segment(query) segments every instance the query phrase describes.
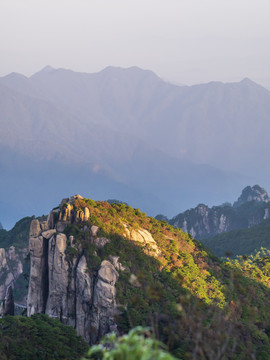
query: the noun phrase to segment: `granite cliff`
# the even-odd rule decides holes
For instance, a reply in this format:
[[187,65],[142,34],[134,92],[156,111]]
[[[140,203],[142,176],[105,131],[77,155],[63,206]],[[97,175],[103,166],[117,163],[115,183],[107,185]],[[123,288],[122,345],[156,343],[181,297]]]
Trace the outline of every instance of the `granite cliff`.
[[27,258],[28,250],[28,243],[30,223],[33,217],[26,217],[17,222],[13,228],[8,231],[1,228],[0,233],[0,302],[3,301],[10,286],[14,289],[14,298],[17,303],[26,304],[27,290],[27,277],[29,273],[29,263]]
[[[81,196],[77,195],[70,198],[63,199],[60,206],[51,211],[46,221],[33,220],[30,227],[29,247],[30,257],[30,274],[27,303],[27,315],[30,316],[36,313],[47,313],[50,317],[60,319],[64,324],[72,325],[87,342],[93,344],[100,340],[104,335],[112,331],[117,331],[117,325],[115,318],[118,312],[116,297],[116,286],[119,276],[119,270],[125,270],[118,257],[109,254],[93,268],[93,264],[96,260],[98,251],[104,248],[110,241],[100,230],[98,226],[89,223],[90,211],[85,204]],[[158,254],[158,248],[150,233],[143,229],[132,230],[127,224],[123,223],[123,235],[127,238],[148,246],[148,251]],[[77,226],[80,236],[69,235],[69,230]],[[89,245],[92,251],[92,263],[89,255]]]

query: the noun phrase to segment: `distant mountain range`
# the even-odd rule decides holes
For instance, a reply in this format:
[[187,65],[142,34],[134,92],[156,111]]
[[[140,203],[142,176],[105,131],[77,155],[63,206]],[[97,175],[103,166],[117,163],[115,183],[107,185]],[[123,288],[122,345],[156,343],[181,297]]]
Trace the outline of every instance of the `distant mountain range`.
[[175,227],[180,228],[185,232],[187,232],[197,239],[201,240],[226,232],[233,230],[249,228],[260,223],[264,220],[270,218],[270,199],[265,189],[258,185],[245,187],[237,201],[235,201],[233,205],[227,202],[219,206],[214,206],[210,208],[204,204],[200,204],[196,207],[179,214],[170,219],[163,215],[155,216],[159,220],[163,220],[168,222]]
[[[49,210],[56,198],[64,194],[83,193],[97,199],[115,198],[126,201],[135,207],[139,207],[150,214],[164,213],[171,217],[176,212],[203,202],[209,204],[219,203],[233,199],[246,184],[252,181],[263,182],[269,175],[270,169],[264,158],[270,145],[268,140],[270,107],[270,92],[246,78],[239,83],[225,84],[217,82],[192,86],[177,86],[164,82],[153,73],[136,67],[125,69],[109,67],[98,73],[92,74],[78,73],[68,70],[47,67],[29,78],[15,73],[0,78],[0,210],[1,220],[5,227],[11,226],[17,219],[27,215],[38,214],[45,209]],[[39,204],[42,199],[42,210]]]

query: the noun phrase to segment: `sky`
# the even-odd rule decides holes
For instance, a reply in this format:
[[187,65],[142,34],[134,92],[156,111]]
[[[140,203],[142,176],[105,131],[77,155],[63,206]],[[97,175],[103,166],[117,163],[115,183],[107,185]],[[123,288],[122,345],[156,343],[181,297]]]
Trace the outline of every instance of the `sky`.
[[14,71],[29,76],[48,65],[58,68],[66,68],[78,71],[91,73],[99,71],[108,66],[116,66],[125,67],[136,66],[153,71],[163,79],[180,84],[192,84],[213,81],[221,81],[225,82],[238,81],[248,77],[270,89],[270,0],[92,0],[0,0],[0,77]]

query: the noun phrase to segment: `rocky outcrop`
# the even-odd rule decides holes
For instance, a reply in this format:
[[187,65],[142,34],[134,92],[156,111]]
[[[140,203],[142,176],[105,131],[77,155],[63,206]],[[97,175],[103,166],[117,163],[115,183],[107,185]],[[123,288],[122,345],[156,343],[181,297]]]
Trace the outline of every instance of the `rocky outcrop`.
[[251,201],[269,203],[270,199],[265,189],[263,188],[259,185],[254,185],[253,187],[249,186],[245,187],[238,199],[232,206],[237,207]]
[[84,254],[80,259],[77,266],[75,279],[76,283],[76,298],[81,300],[76,302],[76,329],[79,335],[80,335],[88,342],[90,342],[90,328],[92,320],[91,314],[92,310],[93,295],[94,289],[94,282],[90,275],[88,271],[87,262]]
[[101,266],[98,272],[98,276],[95,288],[93,299],[93,309],[92,307],[93,320],[91,323],[91,343],[96,343],[100,339],[106,334],[113,331],[117,331],[117,327],[115,322],[114,317],[116,313],[116,289],[115,285],[118,279],[119,275],[114,266],[110,262],[105,260],[101,264]]
[[[27,305],[27,316],[30,316],[36,313],[41,313],[45,311],[45,309],[48,293],[48,288],[47,284],[48,280],[48,262],[47,258],[48,252],[48,240],[40,236],[35,236],[37,237],[30,236],[29,240],[30,264],[30,277],[28,290]],[[30,235],[34,234],[30,232]]]
[[136,230],[135,230],[129,226],[127,224],[123,223],[124,229],[124,233],[123,235],[127,238],[132,241],[138,242],[142,245],[144,250],[148,255],[157,256],[161,253],[155,241],[150,233],[146,230],[141,228]]
[[261,202],[268,203],[270,200],[268,194],[265,189],[258,185],[254,185],[253,187],[248,186],[244,188],[240,196],[237,201],[233,204],[234,207],[238,207],[245,203],[253,201],[257,202]]
[[23,265],[22,260],[26,254],[26,250],[21,250],[20,252],[16,251],[14,246],[12,246],[7,250],[0,248],[0,301],[3,300],[6,295],[7,291],[10,286],[14,286],[14,283],[23,272]]
[[7,291],[4,301],[3,299],[2,310],[2,316],[12,315],[13,317],[14,313],[14,308],[15,310],[14,302],[13,289],[11,285],[10,285],[7,290]]
[[46,312],[49,316],[53,317],[58,318],[65,323],[68,323],[69,316],[67,302],[68,304],[68,293],[67,291],[69,283],[69,264],[66,258],[65,252],[67,247],[67,239],[65,234],[57,234],[56,236],[52,236],[49,241],[48,251],[46,255],[48,258],[48,269],[46,269],[48,272],[48,284],[47,282],[48,295],[46,305]]
[[85,222],[89,219],[90,213],[88,208],[79,209],[73,205],[82,198],[77,195],[69,199],[64,199],[58,208],[53,210],[49,215],[46,225],[39,224],[37,220],[33,220],[30,229],[29,247],[31,268],[30,273],[27,307],[28,316],[37,313],[46,313],[51,317],[60,319],[63,323],[73,326],[82,337],[91,344],[96,343],[104,335],[113,330],[118,330],[114,318],[117,311],[116,300],[116,285],[119,275],[118,271],[124,269],[119,261],[118,257],[110,257],[102,262],[98,271],[90,271],[91,266],[88,262],[86,252],[81,243],[78,243],[72,234],[67,240],[66,235],[59,231],[64,229],[70,223],[80,223],[83,231],[88,231],[90,235],[90,241],[95,245],[97,250],[105,246],[110,240],[104,237],[98,237],[99,228]]

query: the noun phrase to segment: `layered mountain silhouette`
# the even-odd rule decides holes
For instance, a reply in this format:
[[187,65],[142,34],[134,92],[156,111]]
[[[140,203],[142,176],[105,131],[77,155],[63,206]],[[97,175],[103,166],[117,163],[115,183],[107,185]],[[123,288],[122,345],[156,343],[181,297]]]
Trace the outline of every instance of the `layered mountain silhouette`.
[[239,83],[225,84],[217,82],[189,87],[172,85],[163,81],[152,72],[135,67],[127,69],[109,67],[98,73],[93,74],[77,73],[69,70],[47,67],[29,78],[19,74],[13,73],[0,79],[0,156],[1,184],[0,209],[4,226],[10,226],[17,219],[34,211],[37,215],[41,210],[48,209],[61,194],[79,193],[99,199],[114,198],[121,199],[153,215],[161,212],[171,216],[177,212],[202,202],[210,204],[233,199],[256,172],[256,182],[264,182],[270,171],[265,159],[268,148],[267,134],[269,130],[270,98],[269,91],[247,79]]

